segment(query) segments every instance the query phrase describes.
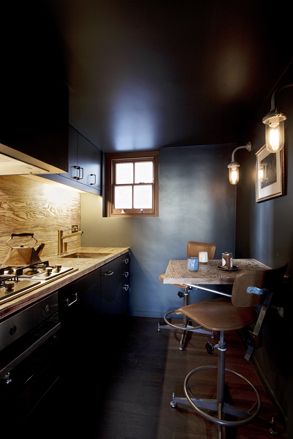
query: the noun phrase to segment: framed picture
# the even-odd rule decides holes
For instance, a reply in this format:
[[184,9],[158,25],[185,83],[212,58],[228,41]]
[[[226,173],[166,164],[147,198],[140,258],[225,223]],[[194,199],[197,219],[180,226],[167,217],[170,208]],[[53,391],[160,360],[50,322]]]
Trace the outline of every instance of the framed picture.
[[284,149],[276,153],[269,153],[264,144],[256,153],[256,202],[259,202],[284,195],[284,183],[285,179],[284,174]]

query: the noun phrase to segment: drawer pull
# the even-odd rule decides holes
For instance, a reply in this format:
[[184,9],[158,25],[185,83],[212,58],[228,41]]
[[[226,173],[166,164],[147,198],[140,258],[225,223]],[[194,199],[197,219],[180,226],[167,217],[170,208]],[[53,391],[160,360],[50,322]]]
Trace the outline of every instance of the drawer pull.
[[110,276],[114,275],[114,271],[109,270],[103,274],[105,275],[103,276]]
[[68,297],[67,299],[66,297],[65,302],[67,307],[71,307],[73,304],[77,302],[78,298],[78,293],[76,292],[73,294],[74,298],[71,302]]

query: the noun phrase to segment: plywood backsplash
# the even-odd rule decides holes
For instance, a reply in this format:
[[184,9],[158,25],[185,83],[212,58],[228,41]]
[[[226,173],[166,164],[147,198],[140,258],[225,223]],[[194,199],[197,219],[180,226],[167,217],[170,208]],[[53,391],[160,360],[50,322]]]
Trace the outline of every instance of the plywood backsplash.
[[[64,186],[53,183],[40,178],[19,176],[0,176],[0,264],[3,260],[8,252],[8,248],[6,242],[12,233],[19,233],[26,232],[33,233],[39,244],[44,242],[45,246],[41,256],[42,261],[46,256],[57,255],[57,233],[58,229],[67,231],[71,231],[71,225],[77,225],[80,229],[80,193]],[[80,246],[80,235],[68,240],[68,251],[73,250]]]

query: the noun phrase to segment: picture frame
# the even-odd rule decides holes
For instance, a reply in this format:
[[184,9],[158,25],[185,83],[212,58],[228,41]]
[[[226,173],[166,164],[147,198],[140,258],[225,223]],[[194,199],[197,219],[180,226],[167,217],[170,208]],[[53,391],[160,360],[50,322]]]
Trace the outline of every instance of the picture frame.
[[256,153],[256,202],[260,202],[284,195],[285,183],[285,178],[284,173],[285,169],[284,156],[284,149],[276,153],[272,153],[267,150],[264,144]]

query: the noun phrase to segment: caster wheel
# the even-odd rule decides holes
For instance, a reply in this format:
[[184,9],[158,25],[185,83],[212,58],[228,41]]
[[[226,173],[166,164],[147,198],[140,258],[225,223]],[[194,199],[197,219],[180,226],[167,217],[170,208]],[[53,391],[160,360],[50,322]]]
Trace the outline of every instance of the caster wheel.
[[213,343],[207,342],[205,346],[208,354],[211,354],[209,355],[213,354],[214,348],[215,347],[211,344]]
[[177,405],[175,399],[175,393],[173,393],[172,396],[172,401],[171,399],[170,404],[171,408],[176,408]]

